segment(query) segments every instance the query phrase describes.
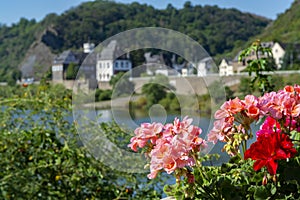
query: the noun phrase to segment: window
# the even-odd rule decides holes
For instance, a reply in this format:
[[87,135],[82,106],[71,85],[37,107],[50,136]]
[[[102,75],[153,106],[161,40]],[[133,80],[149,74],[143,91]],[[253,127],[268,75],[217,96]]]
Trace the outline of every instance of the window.
[[115,62],[115,67],[118,68],[118,62]]
[[109,79],[109,74],[107,74],[107,79]]
[[246,64],[246,60],[244,58],[242,61],[242,65],[245,66]]
[[101,80],[102,79],[102,75],[100,73],[99,75],[99,79]]
[[111,67],[110,66],[108,62],[107,64],[107,68]]
[[125,67],[123,66],[124,64],[122,60],[121,64],[121,68]]

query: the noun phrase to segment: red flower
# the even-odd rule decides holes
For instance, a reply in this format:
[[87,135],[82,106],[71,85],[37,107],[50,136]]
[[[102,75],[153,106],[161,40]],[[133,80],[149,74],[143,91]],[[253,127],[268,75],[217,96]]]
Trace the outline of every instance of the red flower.
[[271,175],[275,175],[277,170],[278,164],[275,160],[285,159],[293,157],[297,152],[295,148],[293,148],[293,144],[288,135],[284,134],[282,134],[279,132],[274,132],[271,134],[264,134],[258,137],[256,142],[251,145],[249,149],[245,152],[245,159],[252,158],[250,159],[255,160],[255,162],[253,166],[254,170],[256,171],[260,169],[265,166],[266,166],[268,171]]

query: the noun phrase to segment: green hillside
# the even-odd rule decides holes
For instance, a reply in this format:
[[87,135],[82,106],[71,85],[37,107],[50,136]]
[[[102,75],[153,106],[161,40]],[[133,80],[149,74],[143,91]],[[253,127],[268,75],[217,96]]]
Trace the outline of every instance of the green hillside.
[[260,38],[261,38],[266,41],[279,41],[285,43],[300,43],[300,0],[295,0],[291,7],[282,14],[280,14],[276,20],[271,23],[261,35]]
[[[47,15],[44,20],[38,23],[33,20],[20,19],[20,22],[10,27],[3,25],[0,26],[0,81],[6,81],[19,76],[17,70],[26,57],[31,56],[26,52],[36,46],[49,47],[52,53],[56,54],[68,49],[80,49],[83,43],[88,41],[88,40],[97,44],[111,36],[120,32],[133,28],[150,26],[155,27],[163,27],[179,31],[188,35],[197,41],[212,55],[218,55],[230,52],[234,48],[241,45],[250,38],[260,33],[270,22],[270,20],[247,13],[243,13],[235,9],[221,9],[216,6],[205,6],[193,5],[189,2],[185,2],[183,9],[176,9],[170,4],[164,9],[160,10],[148,5],[136,3],[128,4],[117,3],[110,1],[96,0],[96,1],[84,3],[77,7],[71,9],[59,16],[52,14]],[[49,68],[51,64],[45,62],[42,67],[40,62],[36,67],[45,68]],[[49,52],[46,57],[50,58]]]

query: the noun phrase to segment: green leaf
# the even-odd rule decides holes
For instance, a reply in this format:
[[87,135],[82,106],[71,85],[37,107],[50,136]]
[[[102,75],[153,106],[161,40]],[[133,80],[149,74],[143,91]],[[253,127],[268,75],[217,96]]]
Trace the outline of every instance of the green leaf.
[[263,200],[267,199],[270,195],[270,193],[266,188],[265,186],[256,186],[255,188],[254,195],[254,199],[259,200]]

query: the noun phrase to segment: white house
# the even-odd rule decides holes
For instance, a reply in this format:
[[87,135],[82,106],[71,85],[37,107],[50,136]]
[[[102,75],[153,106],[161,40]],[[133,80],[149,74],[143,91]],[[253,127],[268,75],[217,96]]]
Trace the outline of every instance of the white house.
[[125,55],[122,56],[118,58],[116,57],[117,49],[117,41],[113,40],[104,48],[98,56],[96,68],[96,78],[98,82],[107,82],[111,80],[112,76],[118,73],[119,72],[126,72],[131,70],[132,68],[132,63],[130,60],[129,54]]
[[234,69],[233,65],[226,60],[227,59],[222,59],[222,60],[219,66],[219,75],[222,76],[229,76],[234,74]]
[[281,68],[283,63],[282,64],[282,60],[285,54],[285,50],[283,45],[277,42],[263,42],[261,43],[262,47],[268,47],[270,48],[273,55],[273,56],[277,69],[280,69]]
[[277,42],[272,46],[271,50],[272,49],[273,58],[274,58],[276,66],[277,66],[277,69],[280,69],[281,68],[283,63],[282,64],[282,60],[285,54],[285,51],[283,47]]

